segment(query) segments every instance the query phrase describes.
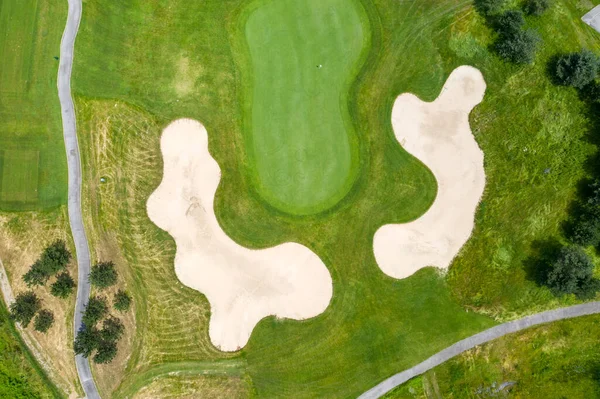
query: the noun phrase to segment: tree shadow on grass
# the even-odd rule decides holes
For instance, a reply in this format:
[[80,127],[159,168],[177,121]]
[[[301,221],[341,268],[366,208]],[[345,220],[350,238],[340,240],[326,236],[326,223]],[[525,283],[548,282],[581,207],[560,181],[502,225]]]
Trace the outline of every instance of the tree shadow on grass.
[[524,269],[526,273],[526,278],[541,286],[546,284],[551,262],[556,259],[560,250],[563,246],[557,238],[552,237],[544,240],[537,240],[532,243],[532,255],[527,258],[523,263]]

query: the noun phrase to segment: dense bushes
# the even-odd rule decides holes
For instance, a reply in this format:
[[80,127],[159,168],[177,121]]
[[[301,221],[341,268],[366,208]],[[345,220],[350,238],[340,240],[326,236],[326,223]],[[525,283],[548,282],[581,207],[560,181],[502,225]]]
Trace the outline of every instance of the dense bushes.
[[54,316],[52,312],[48,310],[44,309],[39,311],[35,319],[34,324],[34,329],[39,332],[46,333],[52,325],[54,321]]
[[499,12],[506,4],[506,0],[475,0],[474,3],[475,7],[480,14],[487,16],[489,16]]
[[114,308],[119,311],[122,312],[128,311],[130,307],[131,303],[131,298],[125,291],[121,290],[120,290],[115,294],[114,303]]
[[93,326],[105,316],[108,312],[108,307],[104,298],[98,297],[91,297],[88,302],[82,318],[84,323],[89,326]]
[[[117,353],[117,343],[124,333],[124,326],[120,319],[111,316],[103,321],[102,329],[98,330],[96,323],[92,324],[86,323],[78,333],[74,343],[74,349],[76,354],[80,354],[85,357],[89,357],[95,352],[93,358],[94,362],[99,364],[112,362]],[[89,302],[86,311],[90,308]]]
[[504,59],[517,64],[528,64],[534,61],[538,47],[541,42],[541,38],[534,30],[520,30],[509,34],[502,34],[496,45],[496,51]]
[[68,272],[63,272],[58,275],[55,282],[51,286],[51,294],[55,296],[63,299],[68,297],[73,291],[75,287],[75,283],[71,276],[70,276]]
[[530,15],[539,16],[546,12],[551,6],[551,0],[527,0],[525,4],[525,11]]
[[566,86],[570,86],[581,89],[588,85],[595,80],[598,72],[598,57],[590,51],[583,50],[579,52],[563,55],[558,58],[554,70],[554,77],[558,83]]

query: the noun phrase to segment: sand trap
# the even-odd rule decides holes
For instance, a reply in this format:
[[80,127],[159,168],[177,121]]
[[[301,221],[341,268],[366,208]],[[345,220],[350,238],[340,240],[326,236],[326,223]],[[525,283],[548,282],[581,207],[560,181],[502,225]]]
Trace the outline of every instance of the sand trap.
[[211,304],[209,335],[214,345],[225,351],[235,351],[246,344],[255,325],[263,318],[269,315],[298,319],[310,318],[322,313],[328,305],[332,296],[332,280],[328,270],[319,257],[307,248],[297,243],[287,243],[265,250],[251,250],[237,244],[225,234],[218,223],[214,213],[213,204],[215,193],[220,180],[220,168],[208,151],[208,136],[204,127],[198,122],[182,118],[170,124],[162,133],[161,146],[164,162],[164,176],[160,185],[148,200],[147,208],[150,219],[174,238],[177,246],[175,261],[176,274],[182,283],[203,293]]
[[486,86],[483,76],[476,68],[461,66],[452,72],[438,98],[432,103],[425,103],[412,94],[403,94],[396,99],[392,114],[392,122],[396,137],[403,148],[428,166],[437,179],[438,193],[433,205],[422,217],[410,223],[384,225],[374,235],[374,253],[379,266],[387,275],[397,278],[406,278],[427,265],[447,268],[471,234],[474,226],[474,217],[477,205],[484,191],[485,177],[483,164],[484,156],[471,133],[468,117],[471,110],[482,101]]

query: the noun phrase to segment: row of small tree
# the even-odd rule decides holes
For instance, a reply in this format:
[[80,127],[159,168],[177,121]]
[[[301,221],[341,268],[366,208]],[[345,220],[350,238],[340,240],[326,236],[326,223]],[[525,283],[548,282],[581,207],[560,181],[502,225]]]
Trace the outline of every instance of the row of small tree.
[[[507,0],[475,0],[475,6],[478,12],[485,17],[491,27],[495,29],[498,34],[498,38],[495,44],[495,50],[502,58],[513,63],[522,64],[533,63],[538,49],[542,41],[540,35],[535,31],[531,29],[524,29],[526,23],[525,14],[520,10],[509,10],[502,12],[506,5]],[[550,0],[527,0],[524,7],[526,14],[534,16],[541,16],[544,12],[550,8],[551,4]]]
[[37,286],[43,286],[47,283],[49,279],[56,275],[56,280],[52,283],[50,291],[52,295],[61,298],[66,298],[73,292],[75,285],[74,281],[66,270],[65,270],[72,257],[63,240],[57,240],[44,249],[41,255],[30,268],[28,272],[23,275],[23,280],[31,289],[26,292],[18,294],[10,308],[12,318],[26,328],[35,316],[34,326],[34,330],[44,333],[50,329],[54,322],[54,313],[47,309],[42,309],[42,301],[32,289]]
[[[96,294],[90,298],[83,313],[83,324],[74,341],[74,350],[76,354],[80,354],[87,358],[93,355],[93,362],[101,364],[111,362],[118,353],[117,345],[125,330],[124,325],[120,319],[111,315],[107,299]],[[114,263],[110,262],[100,262],[92,267],[89,277],[90,284],[101,291],[117,284],[118,276]],[[127,312],[131,305],[131,298],[128,293],[120,289],[115,294],[113,300],[113,308],[120,312]]]

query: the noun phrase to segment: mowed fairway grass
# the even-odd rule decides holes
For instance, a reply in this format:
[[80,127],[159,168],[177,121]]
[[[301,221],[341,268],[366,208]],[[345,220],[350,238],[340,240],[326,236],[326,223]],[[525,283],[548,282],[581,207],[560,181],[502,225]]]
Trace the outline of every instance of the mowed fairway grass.
[[3,0],[0,4],[0,58],[2,62],[0,75],[0,210],[13,211],[47,209],[65,203],[67,192],[67,181],[66,158],[62,136],[62,130],[56,84],[60,40],[66,17],[66,6],[62,1],[23,0]]
[[256,190],[271,204],[284,211],[296,214],[314,213],[328,208],[336,203],[347,193],[355,179],[358,168],[358,142],[354,122],[348,111],[348,98],[350,87],[358,72],[362,55],[366,54],[370,40],[370,33],[367,16],[358,0],[260,1],[253,2],[240,18],[240,30],[244,33],[249,54],[245,57],[244,45],[240,45],[238,62],[241,72],[241,82],[244,87],[244,133],[246,148],[249,153]]
[[[578,49],[582,44],[597,50],[597,36],[578,20],[583,10],[578,0],[565,0],[550,12],[549,19],[530,20],[547,41],[535,66],[517,67],[505,64],[489,51],[494,37],[467,0],[360,0],[369,21],[372,45],[348,94],[348,108],[359,144],[359,168],[354,186],[336,207],[316,215],[300,217],[276,210],[257,191],[252,155],[247,148],[246,70],[240,63],[240,42],[246,40],[243,24],[250,2],[235,0],[185,1],[139,0],[123,3],[105,0],[87,0],[76,50],[74,84],[87,187],[86,204],[96,250],[122,257],[121,271],[136,300],[136,332],[132,355],[124,371],[115,369],[109,377],[121,381],[116,398],[146,384],[164,392],[153,381],[166,381],[167,374],[186,369],[185,382],[206,372],[239,378],[242,370],[257,397],[354,397],[386,377],[415,364],[456,341],[492,325],[496,322],[472,310],[493,314],[500,319],[572,302],[572,298],[554,300],[547,290],[528,280],[523,265],[534,241],[558,231],[594,146],[582,139],[590,125],[575,92],[551,85],[544,74],[546,62],[556,52]],[[207,322],[210,309],[204,296],[181,286],[173,271],[174,242],[149,221],[145,203],[163,176],[159,144],[161,129],[180,116],[196,118],[207,126],[210,150],[223,171],[215,203],[217,218],[228,235],[245,246],[259,248],[294,240],[309,247],[325,261],[334,281],[334,299],[324,314],[302,322],[269,318],[258,324],[246,348],[235,354],[222,354],[210,345]],[[434,100],[451,70],[465,63],[481,68],[488,84],[487,96],[470,118],[476,138],[486,155],[487,191],[478,213],[476,233],[447,276],[428,268],[403,281],[392,280],[379,271],[372,253],[372,234],[384,223],[409,221],[421,215],[435,198],[436,184],[432,174],[398,145],[389,123],[393,101],[400,93],[410,91],[427,100]],[[100,176],[108,176],[107,184],[98,184]],[[554,171],[544,176],[546,166]]]

